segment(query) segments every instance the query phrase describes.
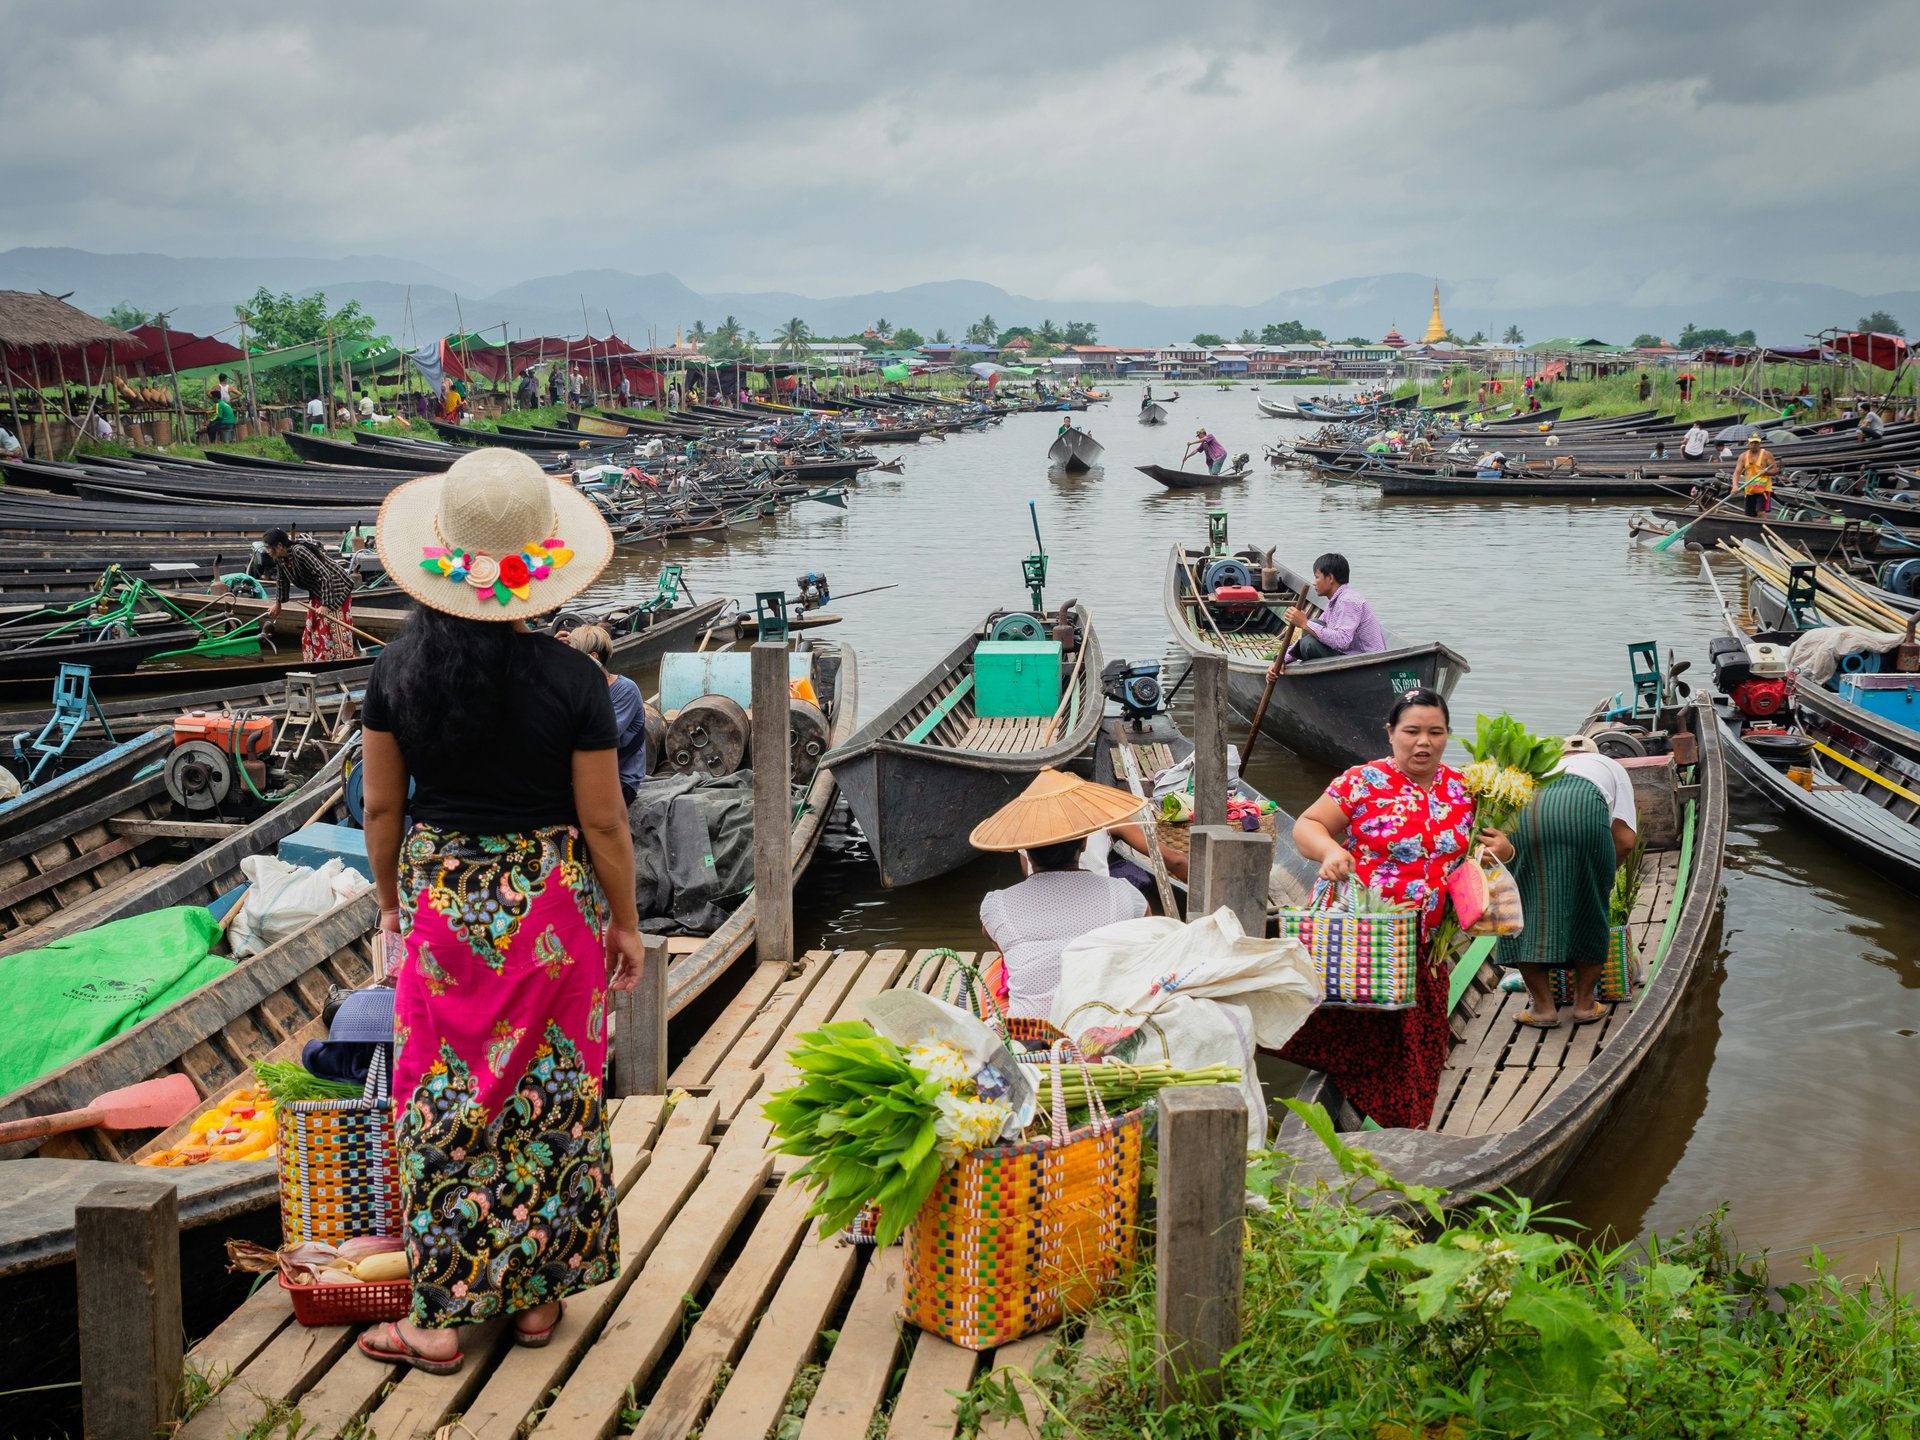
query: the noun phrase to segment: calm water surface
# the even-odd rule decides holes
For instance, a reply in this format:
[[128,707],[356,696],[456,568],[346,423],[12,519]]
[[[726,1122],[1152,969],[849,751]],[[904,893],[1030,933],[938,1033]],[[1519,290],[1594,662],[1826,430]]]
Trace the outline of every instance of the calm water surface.
[[[1253,390],[1183,389],[1164,428],[1137,424],[1138,386],[1118,385],[1114,404],[1074,417],[1106,445],[1103,469],[1079,478],[1050,477],[1044,460],[1058,417],[1023,414],[988,432],[882,451],[904,457],[905,474],[863,477],[844,511],[807,504],[720,544],[690,541],[674,549],[697,596],[786,588],[804,571],[825,570],[838,593],[896,581],[898,588],[830,605],[846,621],[827,634],[858,649],[862,714],[872,715],[926,671],[990,607],[1022,602],[1019,565],[1034,543],[1027,504],[1033,500],[1052,562],[1051,603],[1077,596],[1091,607],[1106,657],[1172,660],[1160,598],[1164,556],[1173,541],[1201,539],[1210,505],[1229,509],[1233,545],[1272,546],[1297,569],[1330,548],[1348,555],[1355,584],[1403,634],[1446,638],[1474,667],[1454,697],[1457,716],[1508,709],[1535,729],[1564,730],[1628,682],[1626,644],[1654,638],[1703,670],[1718,612],[1695,557],[1646,551],[1626,535],[1632,504],[1396,500],[1264,464],[1263,447],[1301,428],[1259,415]],[[1888,1234],[1919,1221],[1920,1151],[1910,1140],[1920,1126],[1920,950],[1911,898],[1851,865],[1816,837],[1795,833],[1735,782],[1722,927],[1668,1040],[1567,1179],[1558,1197],[1578,1220],[1630,1234],[1678,1229],[1724,1201],[1744,1246],[1882,1253]],[[978,899],[1010,876],[1004,861],[988,860],[923,886],[884,892],[856,839],[846,837],[810,869],[798,898],[797,933],[803,946],[979,945]],[[1174,463],[1200,423],[1255,460],[1250,481],[1209,495],[1165,492],[1132,466]],[[1332,774],[1263,739],[1248,773],[1255,784],[1297,810]],[[601,593],[650,594],[660,557],[649,553],[602,582]]]

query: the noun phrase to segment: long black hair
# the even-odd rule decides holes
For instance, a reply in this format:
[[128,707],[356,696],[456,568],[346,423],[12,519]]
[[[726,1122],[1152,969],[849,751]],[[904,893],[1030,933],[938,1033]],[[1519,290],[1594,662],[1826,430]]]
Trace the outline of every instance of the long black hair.
[[520,681],[529,643],[534,639],[509,623],[462,619],[419,604],[380,658],[381,685],[391,712],[392,728],[404,755],[420,755],[436,749],[472,749],[500,735],[508,697]]

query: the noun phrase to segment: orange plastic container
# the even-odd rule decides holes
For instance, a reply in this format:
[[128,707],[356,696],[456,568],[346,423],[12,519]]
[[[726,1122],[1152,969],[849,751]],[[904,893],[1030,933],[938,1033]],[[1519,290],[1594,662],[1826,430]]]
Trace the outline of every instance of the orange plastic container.
[[176,716],[173,729],[175,745],[197,740],[213,744],[224,752],[244,757],[263,757],[271,749],[274,727],[273,717],[260,715],[243,718],[229,713],[192,711]]

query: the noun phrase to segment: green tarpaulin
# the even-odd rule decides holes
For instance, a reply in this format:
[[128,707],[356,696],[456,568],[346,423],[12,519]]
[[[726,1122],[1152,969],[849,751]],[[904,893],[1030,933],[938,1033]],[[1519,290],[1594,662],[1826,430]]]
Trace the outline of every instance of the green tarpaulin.
[[902,364],[884,366],[879,373],[884,379],[895,381],[904,381],[910,378],[911,372],[909,366]]
[[175,907],[102,925],[38,949],[0,957],[0,992],[9,996],[9,1020],[0,1038],[0,1096],[71,1061],[153,1015],[234,968],[234,961],[208,954],[219,933],[218,923],[205,907]]
[[[231,378],[244,378],[250,368],[255,375],[292,366],[316,367],[318,354],[326,348],[325,342],[313,342],[282,349],[254,353],[250,359],[177,371],[183,383],[210,380],[223,371]],[[402,356],[402,352],[360,340],[334,341],[330,357],[336,366],[350,365],[365,357],[392,356],[396,365]]]

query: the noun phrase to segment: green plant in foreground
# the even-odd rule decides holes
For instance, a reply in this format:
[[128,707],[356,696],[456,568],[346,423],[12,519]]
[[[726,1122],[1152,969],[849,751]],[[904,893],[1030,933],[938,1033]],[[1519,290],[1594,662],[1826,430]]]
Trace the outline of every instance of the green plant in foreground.
[[[1163,1408],[1158,1397],[1152,1266],[1143,1263],[1128,1290],[1099,1312],[1120,1345],[1115,1360],[1062,1367],[1038,1387],[1049,1432],[1105,1440],[1342,1436],[1368,1440],[1470,1440],[1474,1437],[1732,1437],[1786,1440],[1810,1436],[1909,1437],[1920,1435],[1920,1317],[1890,1277],[1851,1287],[1816,1253],[1807,1282],[1771,1287],[1764,1262],[1730,1252],[1716,1212],[1692,1233],[1641,1248],[1578,1243],[1561,1232],[1564,1222],[1516,1197],[1479,1197],[1453,1210],[1440,1191],[1406,1185],[1334,1133],[1323,1111],[1290,1103],[1319,1134],[1347,1178],[1337,1187],[1288,1185],[1285,1157],[1259,1156],[1249,1168],[1249,1188],[1271,1197],[1271,1209],[1248,1217],[1241,1341],[1223,1364],[1217,1405],[1192,1397]],[[1014,1387],[991,1377],[972,1393],[975,1414],[1007,1413],[1020,1402]]]

